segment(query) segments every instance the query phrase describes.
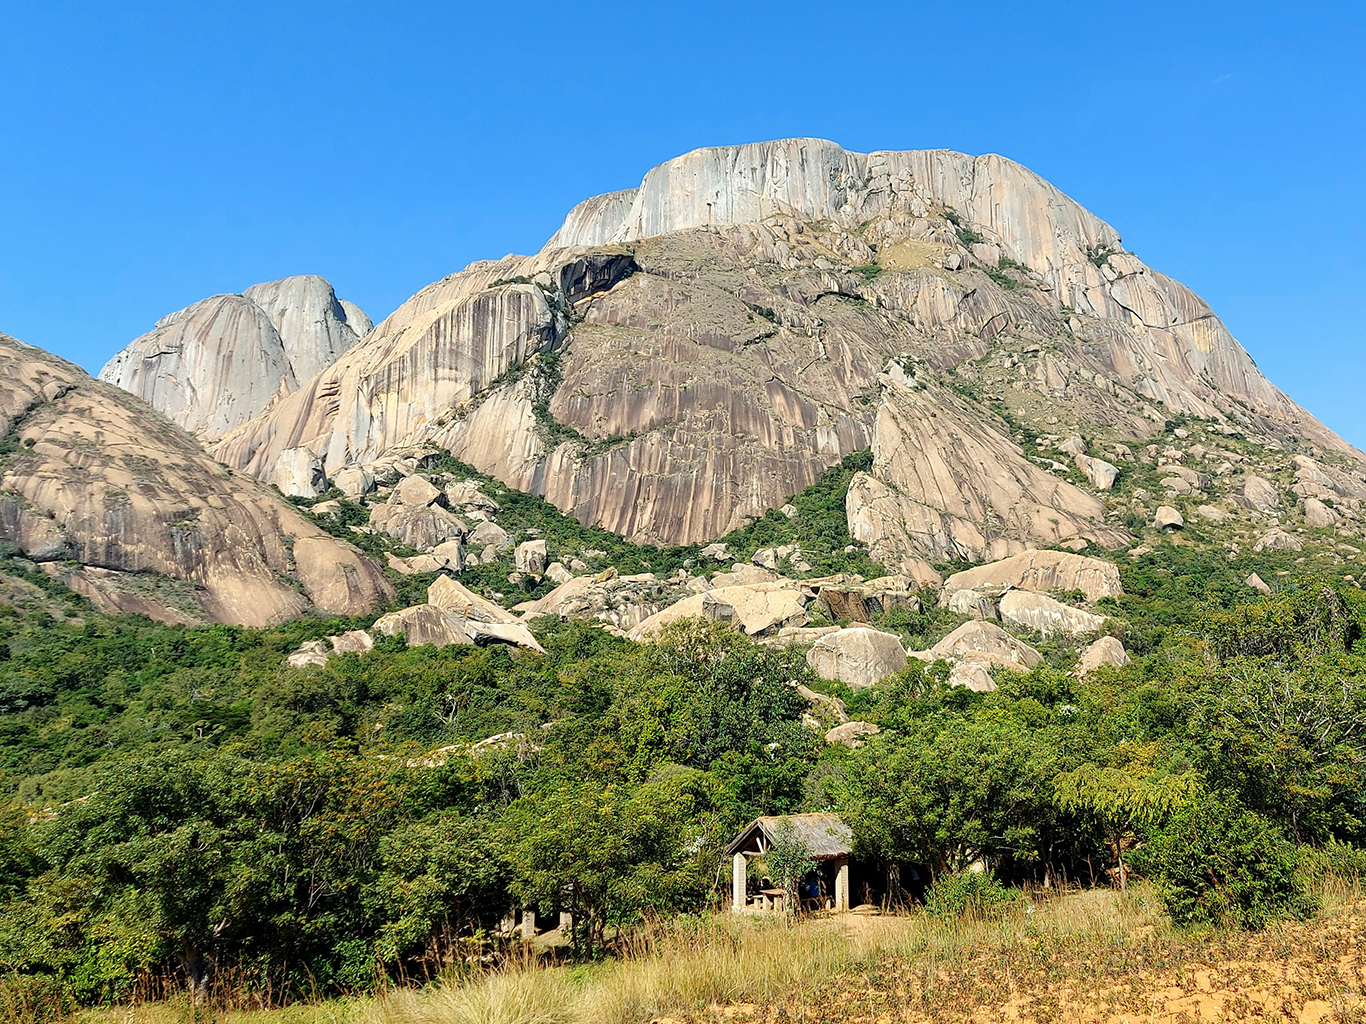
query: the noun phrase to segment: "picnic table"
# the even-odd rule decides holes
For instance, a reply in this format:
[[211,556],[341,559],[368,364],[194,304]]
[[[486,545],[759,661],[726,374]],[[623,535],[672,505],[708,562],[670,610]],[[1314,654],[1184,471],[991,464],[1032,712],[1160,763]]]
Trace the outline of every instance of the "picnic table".
[[759,893],[762,908],[765,910],[773,910],[784,905],[786,898],[786,891],[781,888],[761,889]]

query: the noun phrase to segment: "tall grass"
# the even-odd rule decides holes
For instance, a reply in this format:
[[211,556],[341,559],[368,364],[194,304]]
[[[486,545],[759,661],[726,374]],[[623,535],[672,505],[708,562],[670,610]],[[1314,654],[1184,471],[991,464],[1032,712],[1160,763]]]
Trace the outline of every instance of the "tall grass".
[[801,922],[723,917],[655,927],[637,937],[625,958],[593,968],[514,968],[463,983],[392,993],[365,1006],[364,1024],[640,1024],[662,1016],[690,1016],[715,1004],[799,1002],[814,998],[833,976],[885,955],[912,960],[931,974],[988,945],[1015,942],[1040,933],[1117,938],[1140,927],[1155,928],[1161,918],[1148,902],[1093,891],[1043,903],[1037,894],[998,918],[937,921],[923,915],[871,918],[855,915]]
[[[444,980],[421,989],[398,989],[374,998],[335,1000],[262,1012],[214,1012],[168,1003],[83,1014],[79,1024],[391,1024],[644,1024],[657,1018],[712,1019],[711,1009],[741,1004],[819,1006],[851,978],[859,978],[880,1007],[895,1007],[898,1012],[936,1017],[947,1007],[997,1003],[1019,987],[1046,980],[1107,991],[1116,978],[1138,978],[1155,961],[1178,964],[1223,947],[1235,953],[1242,939],[1230,933],[1200,937],[1174,930],[1145,885],[1138,884],[1125,896],[1102,889],[1053,894],[1037,891],[992,915],[939,920],[925,915],[867,917],[856,914],[802,921],[722,916],[657,923],[634,934],[621,958],[590,965],[540,967],[532,957],[490,973]],[[1328,874],[1314,883],[1327,922],[1362,913],[1363,896],[1359,881]]]

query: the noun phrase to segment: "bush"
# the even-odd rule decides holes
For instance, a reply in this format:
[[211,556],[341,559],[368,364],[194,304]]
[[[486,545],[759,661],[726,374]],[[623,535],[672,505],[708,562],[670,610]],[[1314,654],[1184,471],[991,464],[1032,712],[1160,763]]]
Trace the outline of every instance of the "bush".
[[1228,797],[1206,794],[1178,809],[1153,835],[1135,860],[1141,870],[1154,877],[1158,896],[1175,924],[1182,927],[1231,925],[1256,930],[1277,919],[1304,919],[1315,910],[1315,901],[1305,893],[1297,877],[1299,851],[1275,825]]
[[1020,891],[1004,886],[990,872],[963,872],[943,875],[932,884],[925,894],[925,910],[931,917],[949,919],[969,917],[979,919],[1000,918],[1019,901]]
[[1308,883],[1317,883],[1327,878],[1334,877],[1350,882],[1366,879],[1366,849],[1331,839],[1327,844],[1321,847],[1302,847],[1300,853],[1300,877]]

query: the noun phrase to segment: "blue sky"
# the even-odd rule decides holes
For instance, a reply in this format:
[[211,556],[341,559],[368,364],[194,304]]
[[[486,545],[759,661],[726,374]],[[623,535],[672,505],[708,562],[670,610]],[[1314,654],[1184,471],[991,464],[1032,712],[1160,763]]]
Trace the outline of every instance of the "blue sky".
[[595,193],[634,185],[651,165],[698,146],[798,135],[828,137],[853,150],[943,147],[1003,154],[1028,165],[1118,228],[1130,250],[1205,296],[1271,379],[1353,443],[1366,448],[1366,332],[1362,317],[1366,175],[1365,5],[1358,3],[806,3],[574,4],[74,3],[9,1],[0,24],[0,329],[94,369],[163,314],[207,295],[295,273],[320,273],[378,320],[418,288],[477,259],[536,250],[574,202]]

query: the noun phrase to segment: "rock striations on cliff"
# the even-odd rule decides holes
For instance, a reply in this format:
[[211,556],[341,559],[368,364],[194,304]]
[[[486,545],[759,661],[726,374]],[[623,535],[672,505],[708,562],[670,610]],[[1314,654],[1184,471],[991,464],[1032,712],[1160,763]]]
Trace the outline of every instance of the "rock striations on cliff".
[[1355,461],[1362,457],[1268,382],[1210,309],[1194,293],[1125,252],[1119,233],[1033,173],[1008,159],[939,150],[858,154],[818,139],[790,140],[698,150],[652,169],[638,188],[595,197],[575,207],[541,253],[478,263],[424,288],[338,359],[212,448],[225,464],[270,481],[284,452],[311,452],[330,475],[417,446],[439,447],[516,488],[540,494],[566,512],[641,542],[678,543],[712,539],[777,506],[851,451],[873,448],[873,466],[850,486],[847,509],[851,532],[888,565],[919,580],[933,581],[932,562],[998,558],[1054,543],[1115,545],[1126,540],[1091,476],[1025,450],[1019,423],[1061,423],[1056,429],[1140,439],[1179,414],[1258,437],[1307,440]]
[[216,464],[193,437],[141,402],[52,355],[0,333],[0,538],[16,545],[28,557],[108,612],[139,612],[167,621],[264,625],[300,615],[311,608],[337,615],[361,615],[393,597],[382,571],[353,548],[319,529],[261,483]]
[[261,413],[278,395],[290,393],[355,345],[373,327],[367,315],[356,305],[337,299],[332,287],[323,277],[305,275],[254,285],[240,294],[215,295],[162,318],[153,329],[117,353],[103,368],[98,377],[139,397],[206,442],[215,440]]

